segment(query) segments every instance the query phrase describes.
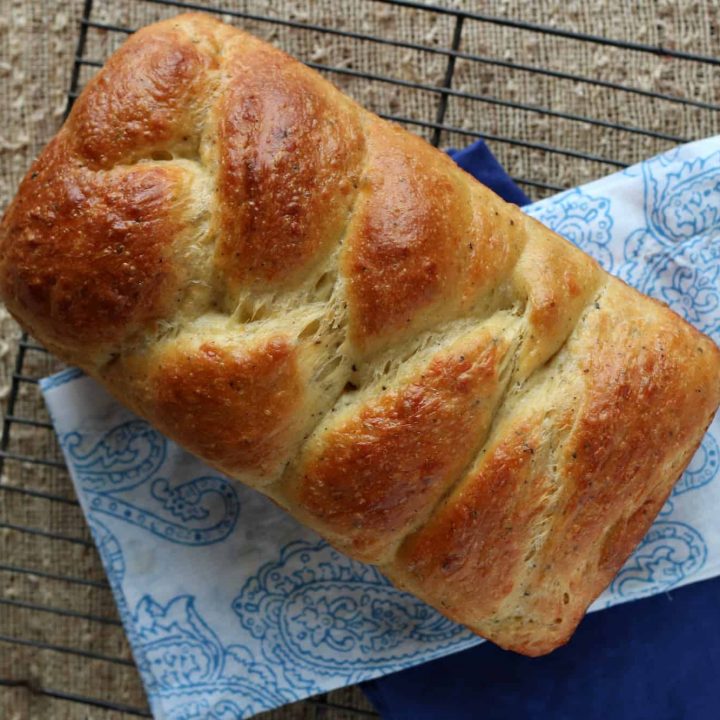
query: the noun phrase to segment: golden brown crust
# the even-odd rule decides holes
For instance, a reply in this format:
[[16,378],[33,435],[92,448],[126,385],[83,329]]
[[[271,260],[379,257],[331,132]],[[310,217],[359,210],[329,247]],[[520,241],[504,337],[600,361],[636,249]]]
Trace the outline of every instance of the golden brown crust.
[[[453,312],[457,290],[468,253],[463,231],[470,226],[471,211],[467,196],[468,192],[451,160],[438,161],[432,149],[420,139],[379,120],[368,121],[368,162],[353,232],[349,235],[342,270],[348,281],[350,337],[359,350],[373,349],[432,326]],[[455,217],[457,222],[447,223],[447,217]],[[426,161],[429,154],[434,162]]]
[[328,405],[327,388],[309,381],[325,364],[325,349],[311,339],[298,337],[297,325],[292,323],[265,323],[242,335],[220,315],[209,315],[184,326],[182,331],[115,358],[100,370],[101,379],[120,400],[144,416],[171,438],[229,475],[241,476],[246,483],[258,487],[267,486],[278,479],[317,417]]
[[[712,343],[658,304],[634,302],[635,292],[613,280],[588,310],[569,344],[547,368],[548,380],[508,405],[510,409],[489,440],[478,463],[426,525],[408,538],[387,571],[390,575],[449,614],[509,648],[529,654],[542,654],[568,639],[587,606],[607,584],[641,538],[695,450],[718,404],[717,350]],[[686,365],[692,357],[714,359]]]
[[234,44],[225,65],[229,76],[218,111],[219,192],[218,197],[221,227],[217,262],[219,270],[231,283],[277,286],[301,278],[310,265],[336,246],[342,235],[359,180],[363,151],[364,138],[356,109],[350,104],[327,92],[327,88],[290,58],[259,42]]
[[602,591],[648,527],[695,450],[720,401],[720,350],[670,311],[605,274],[590,258],[486,189],[424,142],[366,112],[317,75],[274,48],[205,16],[190,14],[153,25],[129,39],[81,95],[66,125],[34,164],[0,225],[0,295],[23,325],[58,354],[103,381],[118,398],[206,461],[266,493],[350,554],[380,565],[392,579],[495,643],[534,656],[568,640],[590,602]]
[[468,261],[462,264],[460,303],[464,313],[470,313],[481,309],[486,312],[496,307],[506,307],[512,305],[509,285],[502,285],[510,274],[525,246],[525,219],[519,211],[513,212],[505,202],[481,185],[470,185],[470,203],[472,215],[460,248],[461,252],[468,251]]
[[492,616],[513,588],[527,552],[528,530],[543,507],[543,500],[551,491],[552,480],[544,470],[544,458],[540,457],[542,445],[542,413],[537,413],[514,423],[487,449],[480,466],[472,471],[461,487],[423,528],[407,539],[394,562],[397,576],[407,575],[406,584],[413,589],[423,587],[423,593],[454,618]]
[[526,315],[530,342],[525,344],[520,361],[520,376],[526,377],[548,360],[559,350],[573,331],[582,312],[594,296],[603,278],[603,273],[595,261],[533,219],[527,218],[528,241],[513,271],[517,291],[527,304]]
[[171,246],[184,232],[182,207],[189,182],[182,168],[170,166],[136,166],[100,174],[88,172],[67,151],[67,135],[63,132],[54,140],[29,171],[3,223],[3,251],[0,260],[0,284],[8,309],[27,319],[33,333],[67,352],[79,351],[91,355],[99,348],[113,346],[137,331],[150,328],[153,321],[173,311],[173,299],[186,270],[171,262]]
[[169,142],[177,142],[175,149],[176,155],[189,155],[197,152],[196,140],[200,123],[199,100],[207,90],[211,70],[217,67],[217,58],[206,52],[180,29],[167,25],[153,30],[145,29],[132,36],[122,48],[108,60],[103,70],[88,85],[75,104],[67,126],[77,153],[93,168],[108,168],[119,163],[130,163],[141,157],[151,157],[155,152],[161,155]]
[[210,340],[195,347],[185,348],[169,345],[164,352],[154,353],[146,370],[148,396],[141,399],[157,425],[194,453],[210,458],[228,473],[251,473],[262,477],[273,473],[287,458],[287,430],[292,421],[302,390],[295,349],[287,337],[272,336],[247,348],[225,347]]
[[301,463],[298,480],[286,503],[296,508],[337,545],[363,559],[375,560],[392,551],[397,540],[424,517],[450,483],[475,454],[487,431],[506,377],[501,373],[514,341],[507,327],[497,325],[471,332],[419,365],[408,377],[394,382],[392,388],[381,389],[346,410],[323,430],[321,441],[310,446]]

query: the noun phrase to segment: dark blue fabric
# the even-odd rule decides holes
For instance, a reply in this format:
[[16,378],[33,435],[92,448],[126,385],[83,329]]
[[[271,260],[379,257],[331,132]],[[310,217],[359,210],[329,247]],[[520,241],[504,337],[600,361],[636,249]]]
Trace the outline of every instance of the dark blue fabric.
[[542,658],[527,658],[501,650],[489,643],[363,684],[363,688],[385,720],[678,720],[718,720],[720,716],[720,577],[589,615],[583,621],[569,644]]
[[[363,684],[363,688],[385,720],[638,720],[720,720],[720,577],[667,593],[595,613],[585,618],[570,643],[544,658],[527,658],[501,650],[489,643]],[[522,205],[530,200],[516,187],[484,143],[479,142],[462,151],[449,151],[458,163],[507,200]]]
[[530,203],[531,201],[514,182],[483,141],[480,140],[462,150],[451,149],[447,151],[459,166],[471,174],[507,201],[522,206]]
[[363,684],[363,688],[385,720],[553,720],[718,720],[720,716],[720,577],[586,616],[569,644],[542,658],[527,658],[504,651],[489,643]]

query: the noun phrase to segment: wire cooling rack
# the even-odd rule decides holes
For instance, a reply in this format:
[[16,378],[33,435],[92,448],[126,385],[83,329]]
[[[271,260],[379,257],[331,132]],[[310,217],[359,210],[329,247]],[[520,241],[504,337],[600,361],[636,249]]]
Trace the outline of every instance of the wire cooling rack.
[[[507,166],[523,168],[514,178],[530,195],[543,196],[622,167],[671,145],[720,130],[717,83],[711,81],[720,59],[671,47],[614,39],[515,18],[402,0],[344,0],[335,4],[336,12],[299,15],[287,4],[245,0],[226,6],[170,0],[85,0],[68,95],[68,111],[85,83],[134,27],[132,19],[152,20],[185,10],[201,10],[216,14],[282,45],[381,115],[423,135],[436,146],[462,145],[482,136]],[[85,680],[56,688],[12,670],[9,663],[0,664],[0,684],[7,693],[19,688],[94,712],[113,711],[112,717],[150,717],[118,618],[39,393],[38,379],[60,368],[58,361],[25,335],[19,342],[0,439],[0,589],[0,617],[30,612],[31,622],[10,619],[0,625],[0,654],[29,653],[36,665],[56,666]],[[650,83],[610,79],[553,63],[553,56],[568,46],[585,58],[588,52],[626,54],[630,66],[655,68],[657,62],[682,68],[689,79],[684,97]],[[273,718],[378,718],[358,691],[342,690],[299,703],[295,712],[272,714]],[[377,22],[348,24],[342,10],[349,3],[368,11]],[[603,93],[605,107],[640,107],[646,109],[626,119],[620,109],[612,114],[593,112],[598,93]],[[112,697],[98,697],[91,679],[94,674],[121,679],[102,686],[118,688]],[[535,52],[493,52],[482,39],[490,31],[500,35],[500,44]],[[587,99],[584,110],[555,101],[559,94],[576,93]],[[398,71],[378,70],[377,58],[387,54],[398,59]],[[531,103],[512,91],[517,77],[525,93],[537,88]],[[676,120],[656,122],[663,111]],[[330,43],[331,51],[317,50]]]

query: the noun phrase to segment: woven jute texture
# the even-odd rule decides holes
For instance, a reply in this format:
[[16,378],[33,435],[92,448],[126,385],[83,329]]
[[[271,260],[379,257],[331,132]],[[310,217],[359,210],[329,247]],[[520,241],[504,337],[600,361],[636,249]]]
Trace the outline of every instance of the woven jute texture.
[[[712,108],[692,106],[513,67],[519,65],[556,71],[712,104],[720,104],[720,67],[661,56],[466,18],[462,30],[460,50],[495,62],[458,59],[444,118],[445,125],[494,137],[490,147],[515,177],[536,181],[523,187],[534,198],[549,194],[554,186],[568,187],[617,170],[617,163],[632,163],[682,141],[720,133],[720,113]],[[16,687],[0,686],[0,716],[3,720],[132,718],[127,714],[49,696],[47,690],[146,709],[144,694],[97,558],[50,428],[13,423],[9,452],[59,462],[57,467],[7,460],[0,487],[0,680],[16,682]],[[83,0],[0,0],[0,208],[5,208],[30,162],[61,124],[72,69]],[[497,0],[493,3],[438,0],[444,6],[704,55],[717,55],[720,44],[720,11],[716,0],[577,1],[569,0]],[[217,0],[227,8],[441,48],[452,46],[455,16],[361,0]],[[426,86],[442,85],[448,68],[447,55],[225,17],[305,60]],[[435,123],[442,100],[438,92],[331,73],[328,77],[372,110],[417,121],[406,126],[431,140],[434,129],[416,123]],[[95,0],[92,19],[133,28],[173,14],[175,9],[141,0]],[[0,305],[0,403],[4,410],[20,332]],[[343,720],[358,716],[326,706],[301,703],[262,716],[279,720],[320,718]],[[35,384],[21,381],[14,416],[49,421]],[[90,29],[84,57],[102,62],[123,39],[122,34]],[[22,374],[39,377],[60,367],[54,358],[28,349]],[[335,705],[372,709],[357,689],[332,692],[326,701]],[[461,147],[474,139],[468,134],[441,132],[440,145]],[[25,487],[71,501],[65,502],[13,492],[10,487]],[[78,540],[74,542],[7,527],[38,528],[48,534]],[[558,115],[582,116],[602,121],[606,126],[572,120]],[[611,125],[644,128],[657,136],[640,135]],[[81,85],[97,70],[89,65],[80,74]],[[572,153],[592,154],[604,160],[580,159]],[[86,655],[57,651],[58,647],[80,649]],[[560,147],[564,154],[527,145]],[[45,644],[43,649],[16,640]],[[528,109],[550,109],[554,115]],[[53,576],[76,578],[72,583]]]

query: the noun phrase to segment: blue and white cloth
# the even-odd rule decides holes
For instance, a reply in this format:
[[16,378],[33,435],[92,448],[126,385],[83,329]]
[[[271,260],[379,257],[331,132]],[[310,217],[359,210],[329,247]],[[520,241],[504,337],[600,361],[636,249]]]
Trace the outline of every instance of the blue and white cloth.
[[[230,481],[182,450],[119,405],[90,379],[71,368],[40,383],[86,516],[100,552],[155,716],[159,720],[233,720],[334,688],[378,677],[471,647],[481,641],[419,601],[393,588],[375,569],[342,556],[259,494]],[[681,147],[609,177],[529,206],[526,210],[599,259],[607,269],[647,293],[661,299],[718,342],[720,338],[720,136]],[[720,419],[716,419],[697,454],[645,539],[592,609],[599,609],[720,575]],[[467,151],[456,158],[472,170]]]

